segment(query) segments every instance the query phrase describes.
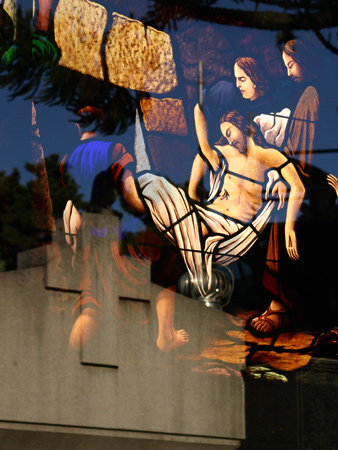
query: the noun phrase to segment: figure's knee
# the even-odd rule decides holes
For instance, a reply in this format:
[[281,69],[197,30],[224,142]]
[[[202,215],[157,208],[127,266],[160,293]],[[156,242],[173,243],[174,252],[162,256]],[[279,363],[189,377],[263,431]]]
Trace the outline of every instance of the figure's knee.
[[145,211],[144,205],[142,201],[138,192],[133,174],[128,168],[123,173],[122,178],[121,176],[120,191],[123,199],[126,205],[131,212],[139,213],[143,214]]
[[97,333],[100,327],[102,319],[102,313],[96,309],[88,307],[84,309],[84,310],[76,320],[74,324],[70,335],[69,342],[69,347],[74,350],[80,350],[84,346],[88,344]]

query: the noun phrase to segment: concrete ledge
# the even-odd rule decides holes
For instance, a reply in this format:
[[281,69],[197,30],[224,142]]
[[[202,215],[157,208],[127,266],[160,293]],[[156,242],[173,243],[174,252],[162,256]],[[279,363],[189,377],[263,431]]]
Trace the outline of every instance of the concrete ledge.
[[36,424],[13,422],[0,422],[0,442],[1,450],[34,450],[61,450],[70,448],[73,450],[90,450],[94,449],[107,450],[115,449],[122,450],[170,450],[177,450],[179,445],[179,450],[205,450],[209,449],[222,450],[234,450],[240,447],[241,441],[237,440],[181,435],[168,435],[159,433],[155,433],[106,429],[60,426]]

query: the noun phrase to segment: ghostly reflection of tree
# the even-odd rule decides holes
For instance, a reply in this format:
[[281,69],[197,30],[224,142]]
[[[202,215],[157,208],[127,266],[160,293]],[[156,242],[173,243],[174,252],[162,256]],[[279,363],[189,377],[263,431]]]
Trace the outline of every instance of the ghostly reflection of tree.
[[[7,174],[3,171],[0,172],[0,260],[4,261],[3,269],[12,270],[16,268],[17,258],[17,253],[43,244],[50,234],[43,233],[46,230],[36,230],[33,219],[34,210],[32,204],[33,191],[39,190],[39,179],[32,180],[23,185],[20,180],[21,176],[19,170],[14,168],[11,174]],[[66,187],[62,186],[59,181],[60,163],[58,155],[54,154],[46,157],[45,161],[49,179],[50,194],[53,202],[53,216],[56,218],[62,218],[64,206],[69,198],[72,197],[80,209],[88,207],[86,203],[82,201],[82,196],[79,192],[79,187],[71,175],[67,173],[64,174]],[[28,172],[35,174],[38,167],[30,163],[26,163],[25,167]]]
[[[251,8],[246,7],[243,0],[232,0],[237,5],[236,9],[216,6],[223,3],[216,0],[184,0],[153,0],[152,5],[149,9],[147,16],[143,18],[144,22],[162,29],[176,29],[178,21],[187,21],[191,19],[214,23],[266,30],[273,30],[280,31],[278,39],[285,42],[293,37],[293,32],[297,30],[312,30],[323,45],[333,52],[338,54],[338,42],[334,43],[332,36],[326,38],[321,30],[338,26],[338,1],[324,0],[268,0],[245,2],[252,4]],[[259,10],[260,5],[264,5],[264,10]],[[271,10],[267,10],[267,6],[271,6]]]

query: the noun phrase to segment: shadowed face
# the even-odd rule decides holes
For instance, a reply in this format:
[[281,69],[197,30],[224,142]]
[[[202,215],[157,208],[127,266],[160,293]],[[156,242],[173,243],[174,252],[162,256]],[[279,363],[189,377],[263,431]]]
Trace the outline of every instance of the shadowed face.
[[256,100],[259,96],[256,90],[256,86],[252,81],[250,77],[244,72],[244,70],[239,67],[236,62],[234,69],[234,73],[236,80],[236,86],[240,91],[243,97],[243,98],[247,99],[251,101]]
[[229,122],[223,122],[220,127],[223,135],[231,146],[235,148],[241,153],[246,153],[246,139],[244,135],[241,130]]
[[287,69],[287,75],[292,78],[295,82],[300,83],[303,79],[303,72],[301,67],[297,62],[296,63],[292,57],[283,52],[282,55],[283,60],[285,65]]

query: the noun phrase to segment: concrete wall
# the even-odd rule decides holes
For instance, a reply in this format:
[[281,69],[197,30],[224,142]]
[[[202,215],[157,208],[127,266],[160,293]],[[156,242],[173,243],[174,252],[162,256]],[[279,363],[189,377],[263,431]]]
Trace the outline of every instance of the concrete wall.
[[[71,311],[78,293],[79,281],[75,272],[69,278],[73,280],[73,285],[65,282],[66,272],[72,270],[65,256],[69,250],[60,240],[59,254],[52,245],[35,251],[20,256],[19,270],[0,274],[0,355],[0,414],[1,426],[8,434],[0,433],[1,449],[17,448],[12,442],[25,442],[29,435],[36,443],[34,448],[64,448],[53,435],[60,432],[69,448],[88,448],[80,445],[80,436],[88,434],[102,438],[102,446],[89,448],[105,448],[104,439],[111,443],[123,438],[118,448],[142,448],[135,440],[151,439],[154,448],[172,448],[168,442],[180,442],[183,448],[198,444],[223,448],[238,448],[240,439],[245,438],[244,421],[244,385],[241,377],[211,376],[194,371],[192,363],[205,347],[216,323],[228,324],[226,315],[180,295],[176,297],[175,322],[190,333],[190,342],[187,349],[166,354],[156,348],[157,326],[155,299],[161,288],[150,282],[150,272],[141,276],[148,276],[148,282],[140,289],[138,298],[125,297],[125,293],[118,281],[112,290],[115,296],[111,304],[118,305],[119,319],[106,308],[100,328],[95,338],[78,352],[69,349],[68,340],[74,321]],[[102,216],[88,215],[86,219],[87,226],[102,225]],[[96,249],[100,255],[107,250],[106,241],[101,240]],[[83,246],[94,238],[84,229],[82,239]],[[49,446],[42,440],[43,432],[51,439]],[[121,443],[130,442],[131,447],[123,447]]]

